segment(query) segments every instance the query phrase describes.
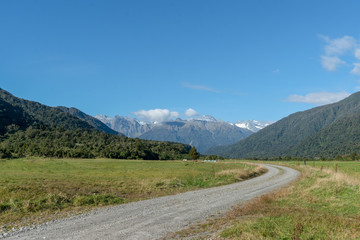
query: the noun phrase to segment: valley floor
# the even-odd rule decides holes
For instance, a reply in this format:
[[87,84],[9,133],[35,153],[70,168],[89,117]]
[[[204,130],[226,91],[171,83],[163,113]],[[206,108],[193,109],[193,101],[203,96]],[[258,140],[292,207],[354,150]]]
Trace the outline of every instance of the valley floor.
[[59,220],[48,224],[39,226],[35,229],[16,233],[7,239],[21,239],[25,240],[32,239],[82,239],[86,240],[97,239],[136,239],[149,240],[161,238],[172,232],[182,229],[192,223],[198,221],[202,221],[208,217],[215,216],[225,213],[231,207],[242,201],[246,201],[255,197],[276,189],[287,184],[297,178],[299,174],[296,170],[287,167],[267,165],[268,172],[258,177],[245,181],[227,185],[187,192],[179,194],[145,200],[101,209],[85,214],[66,219]]
[[0,160],[0,234],[26,226],[37,224],[63,217],[69,216],[90,210],[97,207],[125,203],[193,190],[229,184],[247,179],[262,174],[264,170],[255,166],[242,163],[207,163],[191,161],[154,161],[99,159],[63,159],[26,158],[22,159]]
[[360,162],[340,162],[330,161],[326,162],[320,161],[308,161],[304,167],[304,162],[275,162],[279,164],[289,166],[299,170],[302,177],[292,185],[279,191],[265,195],[244,205],[240,205],[227,213],[225,217],[211,219],[203,223],[194,225],[173,235],[172,238],[201,239],[322,239],[360,239]]

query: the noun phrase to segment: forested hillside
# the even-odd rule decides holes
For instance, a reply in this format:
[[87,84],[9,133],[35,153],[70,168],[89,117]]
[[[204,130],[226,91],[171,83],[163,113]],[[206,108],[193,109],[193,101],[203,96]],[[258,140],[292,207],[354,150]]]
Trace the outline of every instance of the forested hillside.
[[223,147],[211,148],[206,154],[218,154],[229,157],[236,158],[252,158],[250,157],[262,158],[284,156],[289,155],[303,157],[322,157],[320,156],[334,157],[339,154],[349,154],[353,151],[360,152],[358,129],[358,119],[360,112],[360,93],[358,92],[341,101],[336,103],[318,107],[305,111],[295,113],[265,128],[243,140],[235,144]]
[[88,115],[81,111],[73,107],[69,108],[62,106],[57,107],[57,108],[78,118],[86,122],[90,125],[101,131],[112,134],[118,134],[122,135],[122,134],[115,131],[110,128],[104,124],[104,123],[97,119],[89,115]]
[[11,128],[23,129],[24,130],[25,129],[33,123],[33,119],[19,107],[15,107],[0,98],[0,135],[1,135],[9,131],[11,131]]
[[[107,127],[78,110],[65,108],[61,109],[47,106],[39,103],[18,98],[12,95],[4,90],[0,89],[0,158],[22,157],[33,156],[51,157],[92,158],[99,157],[125,159],[160,159],[162,160],[186,158],[191,146],[183,144],[135,139],[108,133]],[[111,130],[110,133],[118,133]]]
[[[8,92],[0,88],[0,99],[10,104],[13,109],[20,109],[29,116],[32,123],[36,123],[56,127],[63,127],[67,129],[91,129],[95,130],[95,128],[86,122],[76,117],[57,108],[44,105],[37,102],[22,99],[14,96]],[[20,127],[24,127],[21,124]]]
[[360,114],[355,114],[337,120],[327,127],[321,130],[314,135],[306,139],[299,144],[289,149],[288,155],[307,157],[315,156],[327,158],[332,158],[340,156],[352,154],[354,153],[359,154],[360,152]]

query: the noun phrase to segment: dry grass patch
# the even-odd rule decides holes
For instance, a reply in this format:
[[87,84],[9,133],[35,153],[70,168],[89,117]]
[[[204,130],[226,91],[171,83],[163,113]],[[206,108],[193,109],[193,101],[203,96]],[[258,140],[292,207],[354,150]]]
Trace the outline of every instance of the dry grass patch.
[[340,172],[337,172],[332,169],[323,169],[324,172],[330,175],[330,179],[334,182],[344,183],[350,185],[359,185],[359,178],[356,177],[351,175]]
[[229,169],[220,171],[215,174],[217,176],[233,176],[237,181],[241,181],[245,180],[258,176],[267,172],[267,169],[261,166],[255,165],[257,167],[254,169]]

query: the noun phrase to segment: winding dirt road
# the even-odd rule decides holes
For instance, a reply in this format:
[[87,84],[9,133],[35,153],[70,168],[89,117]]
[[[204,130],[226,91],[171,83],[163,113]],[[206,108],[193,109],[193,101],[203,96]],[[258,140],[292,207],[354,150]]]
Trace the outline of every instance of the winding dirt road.
[[56,221],[39,227],[35,229],[17,233],[5,239],[19,239],[23,240],[34,239],[82,239],[86,240],[105,239],[156,239],[164,237],[168,234],[182,229],[195,222],[204,220],[208,217],[218,214],[222,214],[229,210],[232,206],[272,191],[288,184],[299,176],[299,172],[290,168],[279,166],[263,164],[268,170],[268,172],[258,177],[242,182],[203,190],[193,191],[175,195],[157,198],[105,208],[90,213]]

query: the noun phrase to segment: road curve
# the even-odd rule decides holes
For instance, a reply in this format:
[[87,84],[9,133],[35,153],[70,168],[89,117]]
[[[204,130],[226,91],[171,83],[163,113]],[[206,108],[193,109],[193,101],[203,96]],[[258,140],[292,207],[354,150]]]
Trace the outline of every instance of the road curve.
[[218,214],[224,213],[237,204],[272,191],[288,184],[299,176],[299,172],[293,169],[281,166],[263,164],[268,170],[268,172],[258,177],[245,181],[228,185],[157,198],[105,208],[86,214],[45,224],[31,230],[16,233],[6,239],[28,240],[29,239],[82,239],[86,240],[105,239],[156,239],[161,238],[172,232],[178,231],[195,222],[203,220],[210,216]]

